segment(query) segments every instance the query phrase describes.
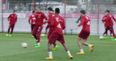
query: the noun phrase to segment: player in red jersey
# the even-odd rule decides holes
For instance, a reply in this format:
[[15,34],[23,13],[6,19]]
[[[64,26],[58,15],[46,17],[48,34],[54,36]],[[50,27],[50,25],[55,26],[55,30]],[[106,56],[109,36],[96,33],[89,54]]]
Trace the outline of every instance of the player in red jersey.
[[47,20],[47,18],[43,12],[39,9],[37,9],[35,13],[36,21],[36,25],[33,30],[33,34],[36,39],[37,37],[37,44],[39,48],[40,46],[40,37],[42,29],[43,29],[44,19]]
[[54,21],[53,18],[55,15],[55,14],[52,8],[50,6],[48,9],[48,20],[47,24],[48,22],[46,29],[46,33],[48,29],[49,30],[48,33],[48,39],[53,30],[53,26],[50,24]]
[[[60,13],[60,9],[58,8],[56,8],[55,11],[55,15],[53,19],[54,21],[50,24],[54,27],[53,31],[49,37],[48,46],[48,57],[46,59],[50,60],[53,59],[52,52],[51,48],[52,50],[52,45],[57,41],[59,41],[63,46],[65,50],[68,54],[69,58],[72,59],[72,56],[70,52],[67,48],[65,44],[63,33],[63,29],[62,26],[63,24],[64,27],[65,25],[64,26],[62,21],[62,17],[58,14]],[[61,26],[61,22],[62,24]]]
[[[48,20],[46,30],[46,34],[48,30],[48,40],[49,38],[49,37],[53,31],[54,28],[52,28],[54,27],[50,24],[54,21],[53,18],[55,15],[54,10],[50,7],[48,9]],[[56,50],[57,45],[56,44],[55,42],[54,47],[52,50]]]
[[106,36],[109,29],[111,36],[112,34],[115,39],[116,37],[113,27],[115,25],[113,23],[113,19],[116,23],[116,20],[109,10],[106,10],[105,13],[106,13],[103,17],[102,21],[104,24],[105,28],[105,32],[102,34],[105,35],[106,33]]
[[[31,15],[29,16],[29,20],[28,21],[30,25],[31,23],[31,32],[34,37],[32,30],[33,32],[34,27],[36,26],[36,22],[35,11],[33,10]],[[36,36],[35,39],[37,40]]]
[[11,36],[11,35],[13,32],[15,25],[17,21],[17,15],[15,10],[14,9],[13,13],[11,13],[8,17],[9,26],[8,30],[8,34],[5,35],[7,36]]
[[85,10],[81,10],[80,12],[81,14],[80,18],[81,16],[80,20],[80,24],[78,25],[79,27],[82,26],[82,29],[79,35],[78,34],[78,39],[77,43],[78,41],[78,47],[79,45],[80,52],[76,53],[79,54],[84,54],[83,46],[88,46],[92,52],[93,50],[93,44],[91,44],[87,43],[87,40],[90,34],[90,19],[86,14]]

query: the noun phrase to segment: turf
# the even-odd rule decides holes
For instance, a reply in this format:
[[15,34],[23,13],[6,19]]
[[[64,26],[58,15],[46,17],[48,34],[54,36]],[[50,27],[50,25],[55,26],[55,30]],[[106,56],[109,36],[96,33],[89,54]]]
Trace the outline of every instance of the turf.
[[[47,37],[45,36],[46,37],[41,37],[41,47],[39,48],[34,48],[35,41],[33,37],[32,38],[31,34],[15,33],[14,33],[12,37],[7,37],[6,38],[5,33],[0,33],[0,61],[49,61],[44,58],[47,57]],[[83,47],[85,48],[85,55],[77,55],[76,52],[80,50],[78,49],[77,44],[77,36],[75,35],[65,35],[65,37],[66,43],[68,47],[72,53],[74,57],[72,60],[68,59],[67,55],[64,50],[62,46],[59,43],[58,45],[60,46],[57,50],[53,52],[54,56],[54,59],[50,61],[116,61],[116,41],[112,41],[112,40],[107,38],[107,39],[100,40],[98,37],[99,36],[90,36],[89,41],[90,43],[94,43],[95,47],[95,51],[91,53],[92,52],[89,52],[87,47]],[[24,42],[28,43],[28,47],[26,48],[22,48],[21,45],[22,42]]]

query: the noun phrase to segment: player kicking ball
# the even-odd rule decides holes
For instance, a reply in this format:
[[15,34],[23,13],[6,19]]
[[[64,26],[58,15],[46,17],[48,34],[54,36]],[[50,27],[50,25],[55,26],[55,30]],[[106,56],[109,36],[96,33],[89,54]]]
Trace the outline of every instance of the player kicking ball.
[[5,35],[7,36],[12,36],[12,35],[15,25],[17,21],[17,15],[15,10],[14,9],[13,13],[11,13],[8,17],[9,26],[8,30],[8,34]]
[[32,33],[33,35],[36,40],[37,45],[34,46],[36,47],[40,47],[40,38],[41,32],[43,28],[44,22],[44,20],[47,20],[47,18],[43,12],[38,8],[35,13],[35,19],[36,17],[35,25],[32,31]]
[[63,34],[63,29],[61,25],[63,24],[61,24],[62,18],[61,20],[62,17],[58,14],[60,13],[60,9],[58,8],[56,8],[55,11],[55,15],[53,19],[55,20],[50,24],[54,27],[54,29],[49,38],[48,45],[48,57],[45,59],[52,60],[53,59],[52,50],[52,45],[57,41],[59,41],[62,45],[67,53],[70,59],[72,59],[73,58],[69,50],[68,51],[66,44],[65,46],[65,42]]
[[86,14],[85,10],[81,10],[80,12],[81,16],[79,17],[81,17],[80,22],[79,26],[78,24],[79,27],[82,26],[82,29],[79,35],[78,36],[78,41],[77,42],[79,43],[77,43],[80,50],[81,51],[76,53],[82,55],[85,54],[83,48],[84,46],[88,46],[91,52],[93,51],[93,49],[94,45],[92,44],[87,43],[87,40],[90,34],[90,19]]

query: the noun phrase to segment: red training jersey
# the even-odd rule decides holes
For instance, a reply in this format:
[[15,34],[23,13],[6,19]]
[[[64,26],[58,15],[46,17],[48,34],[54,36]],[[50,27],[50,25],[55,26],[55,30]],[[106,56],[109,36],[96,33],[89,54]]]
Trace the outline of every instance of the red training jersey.
[[17,20],[17,14],[15,13],[11,13],[13,14],[10,14],[8,18],[9,24],[15,24]]
[[48,20],[47,19],[47,18],[43,12],[37,12],[35,13],[36,21],[36,25],[42,26],[44,23],[44,19]]
[[53,18],[55,15],[55,13],[53,12],[49,12],[48,15],[48,26],[51,27],[53,26],[49,25],[54,21]]
[[81,21],[79,25],[82,25],[82,30],[90,32],[90,18],[86,15],[82,15],[81,17]]
[[102,20],[103,20],[105,26],[108,27],[106,26],[111,26],[111,28],[114,24],[113,23],[113,19],[116,23],[116,20],[112,14],[108,14],[104,16]]
[[34,14],[30,15],[29,19],[29,23],[32,24],[36,24],[36,18]]
[[[54,28],[54,31],[59,33],[64,34],[62,32],[65,28],[65,23],[63,19],[63,17],[59,16],[61,15],[55,14],[54,19],[53,17],[54,21],[52,24]],[[63,25],[64,28],[62,28]]]

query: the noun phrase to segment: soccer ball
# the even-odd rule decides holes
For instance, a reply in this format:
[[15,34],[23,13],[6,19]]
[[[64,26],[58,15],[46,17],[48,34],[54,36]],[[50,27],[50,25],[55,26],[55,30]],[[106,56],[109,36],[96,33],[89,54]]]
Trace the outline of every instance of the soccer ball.
[[24,43],[21,43],[21,45],[23,48],[27,48],[28,44],[26,42],[22,42]]

